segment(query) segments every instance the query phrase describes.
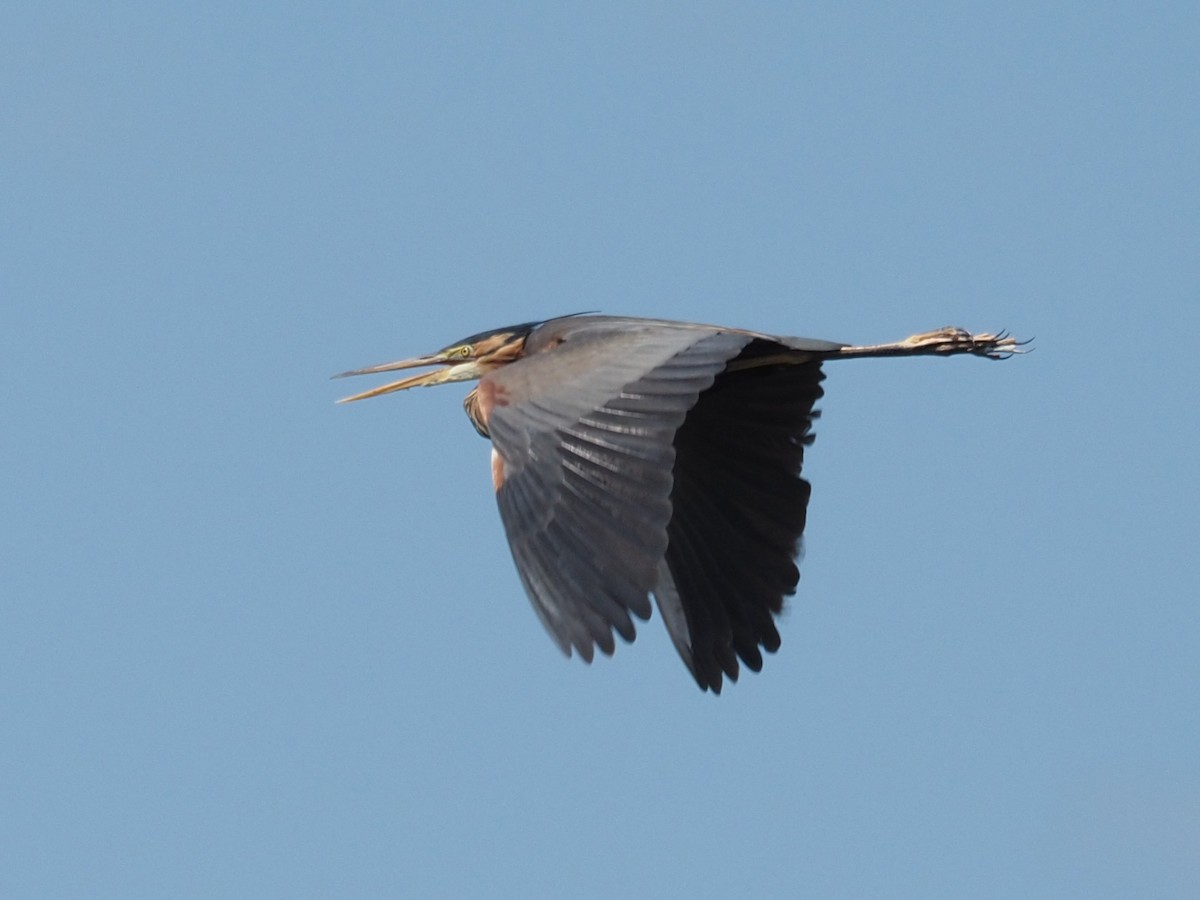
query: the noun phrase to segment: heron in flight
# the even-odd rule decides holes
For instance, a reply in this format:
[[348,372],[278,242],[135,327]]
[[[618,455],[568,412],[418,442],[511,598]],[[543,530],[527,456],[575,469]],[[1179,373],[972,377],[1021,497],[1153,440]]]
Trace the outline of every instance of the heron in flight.
[[1022,344],[1006,334],[973,334],[951,326],[888,344],[860,346],[691,323],[593,315],[576,315],[496,329],[465,338],[429,355],[342,373],[338,377],[437,367],[343,399],[350,402],[415,387],[478,379],[463,405],[478,434],[492,441],[492,482],[519,577],[543,625],[564,653],[592,661],[596,647],[609,656],[615,651],[614,632],[630,643],[635,639],[634,618],[648,620],[653,596],[674,646],[701,689],[720,693],[724,677],[736,682],[741,665],[756,672],[781,643],[775,620],[799,582],[797,564],[811,486],[800,474],[827,361],[865,357],[972,355],[1001,360],[1020,352]]

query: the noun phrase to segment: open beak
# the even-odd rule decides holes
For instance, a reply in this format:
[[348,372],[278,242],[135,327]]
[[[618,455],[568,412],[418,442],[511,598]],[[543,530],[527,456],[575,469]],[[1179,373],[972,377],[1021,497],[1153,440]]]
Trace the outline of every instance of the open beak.
[[444,383],[461,381],[479,377],[476,360],[453,363],[437,354],[431,356],[419,357],[340,373],[333,378],[380,373],[438,365],[447,367],[440,369],[408,377],[338,400],[337,403],[346,403],[378,396],[414,387],[431,386]]

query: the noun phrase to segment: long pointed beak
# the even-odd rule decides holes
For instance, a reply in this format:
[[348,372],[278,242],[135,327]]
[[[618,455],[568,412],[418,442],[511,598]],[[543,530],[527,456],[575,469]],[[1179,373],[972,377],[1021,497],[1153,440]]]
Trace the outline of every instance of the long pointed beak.
[[344,372],[333,375],[332,378],[337,379],[360,375],[381,373],[416,368],[421,368],[436,365],[445,365],[449,362],[439,354],[412,358]]
[[433,355],[394,362],[341,373],[332,377],[338,378],[395,371],[437,365],[448,367],[408,377],[335,401],[339,403],[349,403],[415,387],[429,386],[479,377],[476,362],[472,360],[458,363],[452,363],[440,355]]

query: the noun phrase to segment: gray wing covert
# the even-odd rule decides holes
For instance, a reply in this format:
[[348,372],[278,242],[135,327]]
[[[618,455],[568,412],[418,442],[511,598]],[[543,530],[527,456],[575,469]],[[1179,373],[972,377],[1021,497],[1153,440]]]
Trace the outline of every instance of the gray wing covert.
[[596,646],[609,655],[614,651],[613,629],[629,642],[636,636],[630,612],[644,620],[650,616],[649,594],[658,580],[658,569],[667,549],[675,434],[700,395],[750,339],[743,334],[666,328],[656,324],[651,328],[571,332],[563,342],[487,375],[488,388],[497,399],[488,421],[493,445],[504,461],[506,477],[496,493],[500,512],[520,578],[541,621],[565,653],[575,650],[590,662]]

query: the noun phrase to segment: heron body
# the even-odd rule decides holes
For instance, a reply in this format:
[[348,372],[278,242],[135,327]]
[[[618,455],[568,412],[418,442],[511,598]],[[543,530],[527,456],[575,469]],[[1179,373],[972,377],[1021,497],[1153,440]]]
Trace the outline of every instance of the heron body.
[[797,562],[811,487],[801,474],[805,448],[811,444],[825,361],[852,357],[969,354],[1002,359],[1020,350],[1013,338],[944,328],[892,344],[858,346],[713,326],[660,320],[581,315],[525,324],[474,335],[427,356],[344,373],[354,375],[430,366],[440,367],[345,399],[356,400],[417,386],[478,378],[463,405],[477,432],[491,440],[493,485],[519,577],[542,623],[563,651],[591,662],[596,648],[612,655],[617,635],[630,642],[635,636],[634,618],[649,619],[653,596],[674,645],[700,688],[720,692],[725,677],[736,681],[741,665],[756,672],[781,643],[775,620],[799,581]]

